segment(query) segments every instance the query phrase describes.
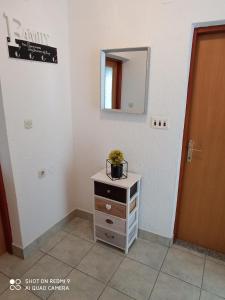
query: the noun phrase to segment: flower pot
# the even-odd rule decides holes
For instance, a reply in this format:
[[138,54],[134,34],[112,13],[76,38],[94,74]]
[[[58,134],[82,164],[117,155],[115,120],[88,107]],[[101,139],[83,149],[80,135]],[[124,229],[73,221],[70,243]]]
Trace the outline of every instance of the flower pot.
[[112,178],[121,178],[123,174],[123,164],[117,164],[119,165],[112,164],[111,167],[111,174]]

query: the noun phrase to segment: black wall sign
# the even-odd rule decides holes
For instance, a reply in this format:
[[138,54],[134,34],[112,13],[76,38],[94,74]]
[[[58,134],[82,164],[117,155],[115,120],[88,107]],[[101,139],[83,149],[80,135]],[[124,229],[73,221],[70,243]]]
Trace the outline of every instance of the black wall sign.
[[9,57],[19,59],[31,60],[36,61],[52,63],[58,63],[57,54],[57,48],[52,47],[23,40],[16,39],[15,41],[18,46],[18,47],[8,45]]

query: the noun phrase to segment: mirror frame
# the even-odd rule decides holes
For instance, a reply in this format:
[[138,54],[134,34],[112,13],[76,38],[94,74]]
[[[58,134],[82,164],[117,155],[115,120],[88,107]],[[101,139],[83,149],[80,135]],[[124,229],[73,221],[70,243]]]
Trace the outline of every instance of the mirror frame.
[[[100,92],[101,102],[100,100],[101,106],[100,104],[101,111],[108,112],[126,113],[131,114],[136,114],[140,115],[148,113],[147,112],[148,101],[149,89],[149,85],[150,65],[150,54],[151,48],[149,47],[134,47],[130,48],[126,48],[106,49],[100,50]],[[120,109],[109,109],[105,108],[105,61],[106,55],[107,53],[122,52],[130,52],[132,51],[146,51],[147,53],[146,66],[145,87],[144,108],[144,109],[143,113],[130,112],[124,111]]]

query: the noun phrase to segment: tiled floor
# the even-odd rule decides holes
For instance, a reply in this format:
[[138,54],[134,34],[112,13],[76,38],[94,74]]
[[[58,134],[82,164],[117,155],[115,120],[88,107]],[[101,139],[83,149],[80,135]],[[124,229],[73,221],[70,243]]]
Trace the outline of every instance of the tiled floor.
[[[15,300],[55,299],[92,300],[98,299],[103,300],[129,300],[133,299],[142,300],[214,300],[225,299],[225,262],[207,256],[176,245],[170,248],[165,247],[158,244],[139,239],[134,243],[128,255],[124,255],[121,251],[101,243],[94,243],[91,224],[87,219],[75,218],[61,230],[46,240],[32,256],[24,260],[6,254],[0,257],[0,300],[10,299]],[[22,289],[15,291],[10,291],[9,284],[9,278],[21,279]],[[37,283],[28,283],[28,279],[36,279]],[[51,279],[57,279],[58,281],[49,283]],[[63,290],[67,285],[70,290]],[[46,282],[40,282],[42,278]]]

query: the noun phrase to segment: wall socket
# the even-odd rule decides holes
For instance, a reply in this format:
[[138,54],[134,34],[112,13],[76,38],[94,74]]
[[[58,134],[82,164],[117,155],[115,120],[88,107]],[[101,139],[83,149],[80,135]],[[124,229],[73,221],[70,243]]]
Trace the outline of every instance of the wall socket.
[[151,117],[151,127],[155,129],[168,129],[169,127],[169,122],[168,118],[164,117],[158,117],[155,116]]
[[46,175],[46,170],[44,169],[42,169],[38,171],[38,177],[41,178],[45,177]]
[[24,120],[24,128],[27,129],[32,129],[33,125],[33,123],[31,119],[28,119]]

